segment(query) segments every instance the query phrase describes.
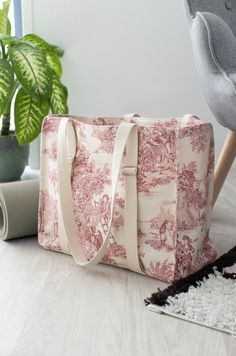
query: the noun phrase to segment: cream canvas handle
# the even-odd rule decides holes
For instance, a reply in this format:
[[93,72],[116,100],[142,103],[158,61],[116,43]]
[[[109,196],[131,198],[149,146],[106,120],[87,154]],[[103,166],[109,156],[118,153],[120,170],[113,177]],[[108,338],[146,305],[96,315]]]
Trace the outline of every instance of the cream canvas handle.
[[111,231],[114,208],[116,189],[123,155],[126,146],[126,164],[123,168],[123,172],[125,176],[126,203],[124,216],[125,238],[124,242],[127,255],[127,261],[130,269],[140,273],[144,273],[140,264],[138,253],[137,240],[137,185],[136,181],[137,165],[137,152],[138,142],[137,127],[135,123],[123,122],[118,127],[115,140],[112,162],[112,191],[111,196],[110,219],[108,226],[108,230],[101,246],[94,257],[88,260],[84,253],[77,235],[73,210],[73,201],[71,185],[71,169],[76,147],[76,135],[71,118],[62,118],[59,123],[57,144],[58,160],[58,178],[61,213],[59,216],[63,221],[65,233],[70,249],[72,255],[76,263],[81,266],[86,266],[100,262],[106,251]]

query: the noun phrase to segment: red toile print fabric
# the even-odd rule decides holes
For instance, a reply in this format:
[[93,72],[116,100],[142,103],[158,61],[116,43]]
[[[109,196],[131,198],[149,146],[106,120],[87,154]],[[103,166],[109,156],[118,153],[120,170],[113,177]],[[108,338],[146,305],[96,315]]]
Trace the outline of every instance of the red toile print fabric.
[[[111,164],[117,128],[122,120],[135,120],[138,126],[138,162],[137,181],[138,217],[138,254],[147,275],[168,282],[184,278],[217,258],[216,251],[209,236],[211,216],[212,182],[214,166],[214,143],[212,125],[199,120],[194,116],[189,115],[184,117],[165,120],[133,118],[71,117],[76,132],[77,140],[76,154],[72,166],[71,186],[74,204],[74,216],[78,238],[86,256],[89,260],[96,254],[103,242],[104,236],[108,230],[111,199]],[[59,235],[58,222],[60,210],[58,188],[57,153],[57,129],[62,116],[50,116],[45,118],[42,128],[40,201],[39,210],[39,242],[44,248],[62,252]],[[109,243],[101,262],[128,269],[124,239],[128,238],[124,233],[124,216],[125,196],[124,175],[120,172],[115,201],[115,207]]]

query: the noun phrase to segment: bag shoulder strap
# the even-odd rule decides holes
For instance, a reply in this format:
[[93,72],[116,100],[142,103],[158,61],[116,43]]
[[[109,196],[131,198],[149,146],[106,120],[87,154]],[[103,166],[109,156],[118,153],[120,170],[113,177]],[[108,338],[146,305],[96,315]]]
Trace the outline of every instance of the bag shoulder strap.
[[136,180],[137,166],[137,153],[138,141],[137,128],[136,124],[128,122],[122,122],[119,126],[117,130],[114,147],[112,162],[112,190],[111,197],[110,218],[108,226],[108,230],[101,246],[94,257],[88,260],[84,253],[77,235],[73,210],[73,201],[71,185],[71,170],[75,152],[76,143],[76,137],[72,121],[70,118],[65,117],[60,120],[58,131],[57,149],[58,155],[58,179],[60,203],[60,208],[61,212],[59,215],[63,221],[65,233],[72,255],[76,263],[81,266],[86,266],[100,262],[106,251],[111,231],[114,211],[115,196],[123,154],[126,147],[126,163],[123,168],[123,172],[125,176],[125,190],[126,194],[124,219],[125,235],[125,247],[127,255],[128,268],[140,273],[144,273],[138,257],[137,238],[137,184]]

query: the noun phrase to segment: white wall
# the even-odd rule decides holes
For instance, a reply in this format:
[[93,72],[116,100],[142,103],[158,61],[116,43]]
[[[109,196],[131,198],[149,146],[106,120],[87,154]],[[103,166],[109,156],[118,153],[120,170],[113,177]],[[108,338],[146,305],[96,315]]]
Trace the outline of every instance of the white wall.
[[[122,115],[128,112],[137,112],[144,116],[163,117],[169,117],[190,112],[194,113],[203,119],[212,121],[214,125],[218,153],[222,145],[226,130],[216,123],[206,104],[196,72],[193,60],[188,26],[185,13],[183,1],[149,0],[69,0],[65,1],[51,0],[32,0],[33,31],[51,42],[59,45],[66,50],[63,60],[64,73],[63,80],[69,90],[69,102],[70,112],[74,114],[107,115]],[[23,0],[25,9],[30,4],[30,0]],[[27,14],[26,23],[30,22]]]

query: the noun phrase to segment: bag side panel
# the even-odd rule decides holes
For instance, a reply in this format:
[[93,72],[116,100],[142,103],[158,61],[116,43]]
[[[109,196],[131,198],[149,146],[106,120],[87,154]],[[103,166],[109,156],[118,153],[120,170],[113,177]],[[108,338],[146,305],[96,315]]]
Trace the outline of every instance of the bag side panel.
[[174,278],[175,258],[175,251],[177,231],[176,224],[176,193],[177,165],[177,142],[178,138],[176,133],[177,121],[174,119],[163,121],[157,121],[153,127],[143,126],[139,127],[139,144],[138,167],[138,237],[139,255],[145,269],[147,275],[154,277],[167,282],[171,282]]
[[56,144],[58,126],[60,117],[53,117],[49,116],[44,119],[42,126],[41,141],[41,151],[40,174],[40,186],[39,205],[38,222],[39,220],[38,229],[38,239],[41,246],[47,249],[58,251],[61,251],[58,233],[58,213],[59,209],[58,198],[58,182],[57,159],[57,142]]
[[211,205],[213,186],[214,156],[214,145],[213,130],[211,124],[201,122],[194,119],[189,121],[188,126],[180,129],[179,160],[178,175],[177,186],[178,184],[177,217],[178,221],[177,225],[178,233],[176,255],[176,264],[175,279],[184,278],[195,271],[216,258],[216,252],[211,240],[209,238],[209,231],[211,219]]

